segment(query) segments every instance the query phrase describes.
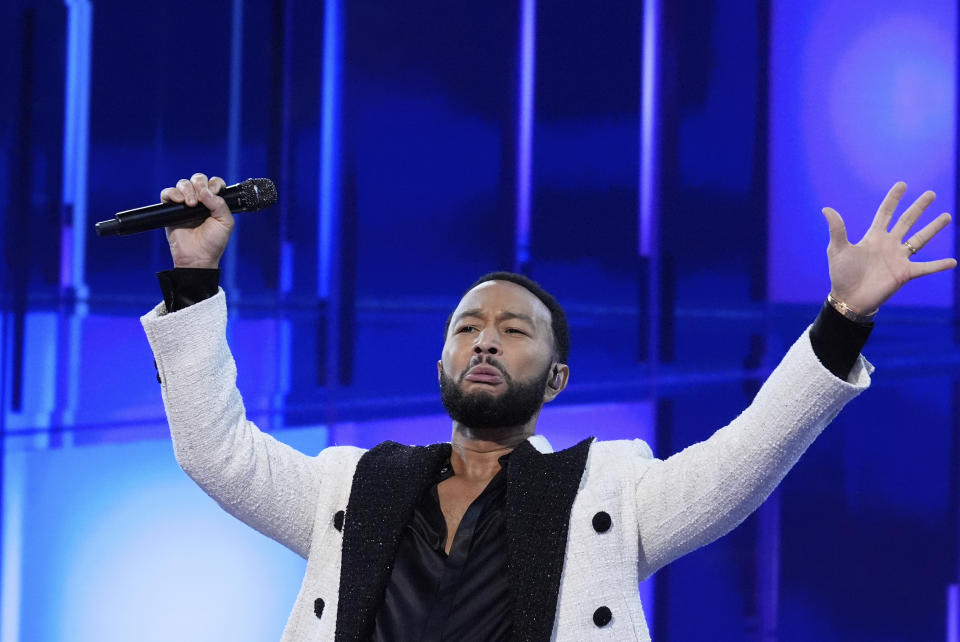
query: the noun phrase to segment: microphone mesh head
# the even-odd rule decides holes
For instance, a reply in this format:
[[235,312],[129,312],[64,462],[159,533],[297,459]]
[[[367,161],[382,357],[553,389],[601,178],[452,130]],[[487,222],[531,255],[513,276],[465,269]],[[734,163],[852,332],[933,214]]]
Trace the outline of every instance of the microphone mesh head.
[[244,181],[239,185],[241,189],[239,198],[241,206],[247,211],[256,211],[273,205],[277,202],[278,198],[276,187],[270,179],[262,178],[251,178]]

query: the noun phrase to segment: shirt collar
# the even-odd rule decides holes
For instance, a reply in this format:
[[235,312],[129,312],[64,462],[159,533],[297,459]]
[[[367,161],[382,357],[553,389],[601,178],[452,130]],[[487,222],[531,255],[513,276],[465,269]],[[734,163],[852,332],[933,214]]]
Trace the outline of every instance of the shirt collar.
[[544,436],[535,434],[529,437],[527,441],[540,453],[545,454],[553,453],[554,451],[550,443]]
[[[535,434],[526,439],[536,450],[542,454],[549,454],[554,452],[551,444],[544,436]],[[439,481],[442,481],[454,475],[449,456],[446,462],[439,472]],[[505,467],[511,453],[507,453],[498,459],[502,467]]]

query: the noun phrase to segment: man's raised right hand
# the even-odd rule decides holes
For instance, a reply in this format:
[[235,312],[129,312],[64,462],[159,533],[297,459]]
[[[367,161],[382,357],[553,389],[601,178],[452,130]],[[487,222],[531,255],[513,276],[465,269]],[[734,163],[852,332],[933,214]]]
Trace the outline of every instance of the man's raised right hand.
[[216,195],[225,185],[225,181],[217,176],[208,180],[206,174],[196,173],[189,179],[180,179],[175,186],[162,189],[161,200],[165,202],[185,203],[192,207],[200,203],[211,211],[211,215],[202,221],[166,228],[166,234],[175,268],[200,268],[217,269],[235,224],[233,216],[222,197]]

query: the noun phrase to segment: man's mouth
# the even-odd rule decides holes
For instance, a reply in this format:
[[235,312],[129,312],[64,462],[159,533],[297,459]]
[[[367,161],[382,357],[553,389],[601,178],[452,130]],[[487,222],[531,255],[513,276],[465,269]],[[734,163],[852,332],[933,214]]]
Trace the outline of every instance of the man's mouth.
[[467,370],[464,380],[491,385],[496,385],[503,382],[504,378],[501,372],[493,366],[481,364]]

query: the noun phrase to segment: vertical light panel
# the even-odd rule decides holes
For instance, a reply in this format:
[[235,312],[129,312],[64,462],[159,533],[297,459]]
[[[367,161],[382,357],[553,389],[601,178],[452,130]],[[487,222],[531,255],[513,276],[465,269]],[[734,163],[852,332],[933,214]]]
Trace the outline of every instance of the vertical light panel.
[[[291,182],[290,147],[292,132],[293,75],[294,65],[293,55],[294,41],[294,0],[289,0],[283,4],[283,37],[281,123],[279,189],[281,194],[287,194]],[[271,410],[271,426],[275,430],[283,426],[286,397],[290,390],[292,359],[292,322],[284,316],[277,319],[276,329],[279,359],[277,365],[278,383],[272,397]],[[294,256],[294,245],[290,238],[289,224],[290,218],[290,197],[280,200],[280,239],[279,291],[284,300],[293,290]]]
[[520,54],[518,134],[515,220],[516,240],[514,266],[517,271],[522,271],[530,257],[530,219],[532,159],[536,44],[535,40],[536,28],[536,0],[523,0],[520,21]]
[[947,633],[946,638],[947,642],[960,642],[960,585],[952,584],[947,587],[947,612],[946,629]]
[[[879,0],[866,12],[859,5],[839,0],[815,0],[802,3],[774,3],[771,8],[768,281],[771,300],[783,302],[817,302],[824,298],[829,287],[825,250],[829,235],[820,208],[831,205],[844,217],[851,242],[856,242],[866,230],[884,194],[898,179],[908,182],[907,202],[930,188],[939,196],[924,220],[954,207],[956,200],[956,154],[957,3],[950,0],[922,0],[907,4],[893,0]],[[949,306],[953,301],[951,275],[943,274],[916,281],[892,298],[892,304]],[[916,257],[916,261],[955,255],[952,234],[948,232],[933,240]]]
[[[20,621],[22,574],[22,554],[24,542],[23,516],[25,496],[24,481],[25,477],[24,454],[19,452],[9,452],[6,442],[1,450],[4,456],[0,486],[3,513],[0,517],[0,533],[2,537],[2,546],[0,550],[2,574],[0,578],[0,642],[20,642]],[[6,435],[0,435],[4,440]]]
[[[9,324],[5,306],[0,306],[0,642],[12,642],[17,638],[18,622],[7,623],[12,613],[19,614],[19,556],[20,544],[17,540],[14,545],[8,549],[11,533],[7,532],[6,512],[11,499],[6,496],[9,486],[6,476],[9,469],[7,457],[7,389],[8,358]],[[13,536],[17,538],[22,530],[20,524],[16,522]],[[12,563],[16,565],[13,572],[7,567]],[[18,494],[12,497],[13,501],[22,494],[15,490]],[[6,288],[6,277],[4,273],[3,287]]]
[[646,310],[640,310],[646,321],[646,352],[651,375],[656,371],[660,352],[660,255],[657,241],[658,219],[656,192],[657,163],[656,108],[658,80],[657,73],[658,26],[660,11],[659,0],[644,0],[642,25],[641,52],[640,140],[638,221],[638,255],[646,261]]
[[92,20],[92,6],[89,0],[64,0],[67,11],[67,36],[63,159],[62,206],[65,215],[61,239],[61,287],[66,291],[71,291],[79,301],[86,301],[88,291],[85,280],[86,200],[87,168],[89,137],[89,117]]
[[342,63],[342,49],[341,0],[325,0],[321,109],[320,159],[319,175],[318,272],[317,278],[318,296],[323,301],[330,297],[334,278],[337,228],[339,213],[339,158],[340,102]]
[[340,181],[339,152],[343,25],[342,24],[342,0],[325,0],[321,104],[318,245],[318,264],[317,287],[319,300],[324,303],[325,324],[323,358],[324,379],[328,388],[336,387],[340,377],[340,271],[339,267],[340,207],[339,197]]
[[657,59],[657,24],[659,13],[659,0],[644,0],[642,34],[641,103],[639,185],[639,254],[643,257],[650,257],[654,247],[656,204],[655,198],[656,160],[656,134],[655,125],[656,119]]
[[72,425],[77,402],[77,388],[79,376],[79,337],[87,309],[88,288],[85,281],[85,266],[87,183],[92,26],[92,6],[89,0],[64,0],[67,11],[67,52],[65,86],[62,204],[64,216],[61,238],[61,290],[76,297],[75,309],[60,321],[59,336],[58,401],[58,421],[64,425]]
[[[291,166],[290,162],[292,129],[293,78],[294,62],[293,56],[294,40],[294,0],[289,0],[283,4],[283,40],[281,98],[281,129],[280,150],[279,193],[286,196],[290,184]],[[280,226],[280,245],[279,290],[286,296],[293,290],[293,255],[294,247],[289,237],[290,205],[292,199],[288,197],[279,200]]]
[[[230,75],[229,92],[226,171],[225,176],[227,183],[239,180],[238,172],[241,147],[240,142],[240,132],[242,119],[243,17],[243,0],[232,0],[231,25]],[[238,242],[236,238],[228,246],[222,258],[222,272],[224,288],[234,296],[238,291],[236,276],[236,258]],[[234,237],[238,235],[240,227],[234,230]]]

